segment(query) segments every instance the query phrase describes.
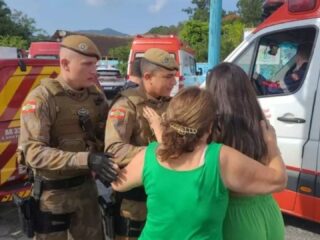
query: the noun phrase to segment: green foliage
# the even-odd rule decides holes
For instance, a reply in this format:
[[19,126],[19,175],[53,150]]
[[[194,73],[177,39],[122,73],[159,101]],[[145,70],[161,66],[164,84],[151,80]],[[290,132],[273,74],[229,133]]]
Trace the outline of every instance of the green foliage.
[[240,15],[243,20],[243,21],[247,27],[254,27],[260,23],[262,19],[261,17],[262,15],[263,10],[262,8],[263,0],[239,0],[237,4],[238,10]]
[[243,38],[244,24],[239,17],[235,16],[228,15],[228,16],[224,18],[222,22],[221,37],[221,51],[220,55],[222,60],[228,56],[241,42]]
[[203,61],[207,61],[208,36],[209,27],[207,22],[204,22],[196,20],[190,20],[184,24],[179,34],[180,38],[184,41],[189,44],[191,48],[195,50],[196,54],[196,59],[201,62]]
[[19,36],[10,36],[6,35],[8,36],[0,36],[0,46],[14,47],[22,49],[27,49],[28,47],[28,42],[21,37]]
[[197,20],[201,21],[208,22],[209,18],[209,16],[210,0],[192,0],[192,4],[197,6],[193,8],[190,7],[186,9],[182,9],[182,11],[187,13],[189,15],[189,19],[192,20]]
[[174,34],[172,35],[177,35],[179,31],[179,26],[176,26],[172,25],[168,27],[166,26],[160,26],[151,28],[146,34],[154,34],[165,35],[169,35]]
[[[35,20],[29,17],[25,14],[19,11],[15,10],[11,11],[3,0],[0,0],[0,36],[6,40],[2,40],[14,47],[26,46],[30,45],[28,44],[35,39],[43,39],[48,38],[47,36],[48,34],[43,30],[35,28]],[[12,37],[9,41],[7,37]],[[17,44],[16,46],[11,44]]]
[[126,74],[128,61],[130,50],[131,46],[127,45],[129,46],[122,46],[114,48],[111,48],[108,53],[108,58],[118,59],[119,62],[118,67],[118,68],[123,76],[124,75]]

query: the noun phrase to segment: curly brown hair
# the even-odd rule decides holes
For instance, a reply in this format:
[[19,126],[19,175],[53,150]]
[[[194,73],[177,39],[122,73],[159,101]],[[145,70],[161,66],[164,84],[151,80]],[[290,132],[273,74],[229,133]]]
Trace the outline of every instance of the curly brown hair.
[[162,123],[163,127],[162,143],[157,150],[157,155],[161,161],[166,161],[178,158],[181,154],[194,151],[195,147],[204,134],[209,132],[213,121],[214,111],[212,107],[213,103],[212,97],[209,91],[195,87],[190,87],[182,90],[171,100],[163,119]]

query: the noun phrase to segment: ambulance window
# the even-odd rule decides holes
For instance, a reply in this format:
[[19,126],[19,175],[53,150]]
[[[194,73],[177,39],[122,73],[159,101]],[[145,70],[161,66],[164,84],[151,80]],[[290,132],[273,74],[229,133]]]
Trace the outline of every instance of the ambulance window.
[[254,44],[251,44],[251,45],[233,62],[239,66],[249,75],[250,67],[253,58],[254,48]]
[[[144,56],[144,52],[140,52],[135,54],[135,58],[142,58]],[[175,54],[173,53],[169,53],[171,57],[174,57],[172,58],[176,59]]]
[[293,93],[299,90],[307,73],[309,60],[311,56],[316,30],[310,27],[310,28],[297,29],[284,31],[264,36],[260,39],[253,68],[253,72],[251,77],[253,85],[256,89],[257,95],[280,95]]

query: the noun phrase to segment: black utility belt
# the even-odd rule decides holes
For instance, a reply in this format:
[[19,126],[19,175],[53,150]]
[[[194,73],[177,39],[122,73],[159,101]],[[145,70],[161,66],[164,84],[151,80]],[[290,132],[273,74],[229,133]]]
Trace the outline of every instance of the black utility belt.
[[66,179],[56,180],[42,180],[41,183],[41,189],[44,190],[53,190],[66,189],[76,187],[86,183],[84,182],[92,178],[92,176],[88,174],[89,175],[84,175]]

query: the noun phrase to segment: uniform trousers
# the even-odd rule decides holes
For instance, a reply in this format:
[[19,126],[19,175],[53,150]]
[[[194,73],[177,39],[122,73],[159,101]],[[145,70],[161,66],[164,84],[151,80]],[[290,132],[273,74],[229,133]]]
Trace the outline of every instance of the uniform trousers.
[[68,230],[64,231],[45,234],[36,233],[34,239],[39,240],[103,240],[104,238],[102,226],[102,218],[98,203],[98,196],[96,184],[93,179],[88,179],[82,185],[66,189],[52,190],[44,191],[41,196],[40,201],[40,207],[41,211],[50,212],[54,214],[59,214],[70,213],[70,226]]

